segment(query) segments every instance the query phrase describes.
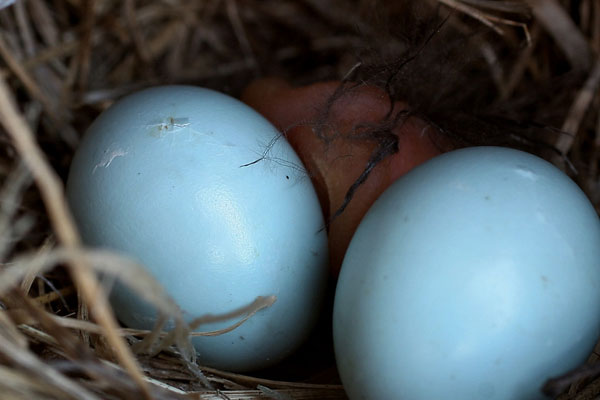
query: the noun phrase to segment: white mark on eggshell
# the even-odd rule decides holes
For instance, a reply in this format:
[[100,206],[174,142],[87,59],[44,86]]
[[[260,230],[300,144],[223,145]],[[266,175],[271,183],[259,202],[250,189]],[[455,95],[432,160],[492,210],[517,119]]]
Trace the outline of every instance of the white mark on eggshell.
[[121,149],[117,149],[110,151],[107,149],[105,153],[100,162],[95,165],[93,169],[92,174],[94,174],[99,167],[105,168],[109,167],[115,158],[124,156],[128,154],[128,151]]
[[537,175],[534,171],[529,168],[522,166],[517,165],[515,172],[519,175],[524,178],[532,181],[536,181],[538,180],[538,176]]
[[178,118],[172,117],[166,117],[168,118],[159,119],[151,121],[147,126],[147,128],[151,128],[152,135],[155,136],[161,137],[165,136],[166,132],[176,132],[187,127],[191,125],[189,118],[183,117]]
[[459,191],[464,191],[466,192],[470,190],[469,186],[463,182],[459,181],[456,181],[452,183],[452,186]]
[[547,219],[545,214],[541,210],[537,209],[535,213],[536,218],[538,222],[545,224],[547,223]]

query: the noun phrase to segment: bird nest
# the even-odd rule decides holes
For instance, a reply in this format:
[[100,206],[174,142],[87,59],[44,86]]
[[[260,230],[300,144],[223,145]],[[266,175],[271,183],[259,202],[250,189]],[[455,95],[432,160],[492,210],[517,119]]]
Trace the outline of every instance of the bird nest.
[[[150,276],[127,276],[124,266],[131,261],[111,252],[83,247],[64,197],[63,188],[70,161],[83,132],[99,114],[121,96],[151,85],[181,83],[207,87],[238,97],[252,80],[265,76],[280,76],[296,85],[333,80],[362,81],[382,88],[394,99],[405,101],[416,114],[438,127],[456,147],[487,144],[521,148],[550,160],[573,178],[599,210],[600,204],[599,156],[600,144],[600,3],[594,0],[539,0],[509,1],[467,0],[388,1],[338,0],[209,0],[193,2],[182,0],[17,0],[0,11],[0,371],[0,392],[5,399],[128,399],[132,398],[231,399],[269,398],[280,399],[346,398],[334,365],[327,314],[301,352],[277,367],[247,376],[202,366],[189,349],[188,327],[179,327],[174,335],[120,328],[98,281],[98,272],[130,281],[156,303],[168,305]],[[544,390],[563,399],[588,399],[600,394],[593,353],[588,364],[548,382]],[[240,319],[252,318],[252,312],[267,305],[261,303],[240,311]]]

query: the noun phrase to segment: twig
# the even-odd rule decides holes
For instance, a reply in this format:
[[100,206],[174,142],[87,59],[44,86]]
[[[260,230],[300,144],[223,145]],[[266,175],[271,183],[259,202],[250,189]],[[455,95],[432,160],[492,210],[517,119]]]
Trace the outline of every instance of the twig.
[[293,399],[290,395],[279,392],[275,390],[271,389],[266,386],[262,385],[257,385],[257,389],[267,396],[272,398],[275,400],[293,400]]
[[538,23],[534,23],[530,31],[531,37],[530,45],[524,48],[512,67],[509,74],[506,78],[506,83],[501,88],[501,95],[504,100],[509,98],[517,87],[521,80],[527,68],[528,63],[530,62],[534,53],[541,30]]
[[[64,110],[59,110],[51,99],[42,89],[29,73],[13,55],[8,45],[0,34],[0,56],[5,60],[6,64],[9,68],[21,82],[32,98],[40,102],[50,118],[57,126],[61,135],[65,142],[74,147],[75,143],[75,137],[73,129],[63,120]],[[4,80],[4,77],[0,75],[0,79]]]
[[24,190],[30,182],[31,178],[25,166],[20,163],[8,177],[5,182],[0,193],[0,260],[4,259],[10,250],[11,246],[13,231],[12,223],[18,209]]
[[592,60],[592,55],[591,50],[585,38],[566,11],[557,0],[525,0],[531,7],[534,15],[544,27],[553,37],[557,44],[568,58],[572,66],[576,69],[586,70],[590,67]]
[[71,286],[55,291],[51,292],[34,298],[33,300],[40,304],[46,304],[54,301],[60,299],[65,299],[63,297],[71,294],[75,292],[75,288]]
[[483,9],[487,9],[495,11],[499,11],[509,13],[528,15],[529,11],[529,7],[520,1],[505,1],[489,0],[460,0],[464,3],[473,5]]
[[561,130],[569,134],[560,135],[555,146],[564,156],[568,153],[572,146],[582,121],[592,101],[597,94],[600,87],[600,56],[596,62],[583,86],[579,91],[567,115],[565,122],[564,122]]
[[600,2],[593,1],[591,2],[593,9],[593,15],[591,21],[592,27],[591,38],[591,42],[592,46],[598,54],[600,51]]
[[[60,241],[68,248],[76,248],[80,246],[81,242],[72,217],[67,207],[60,179],[50,166],[34,138],[22,115],[19,113],[9,88],[4,80],[0,78],[0,121],[12,139],[16,148],[29,168],[39,189],[48,212],[51,223]],[[70,272],[76,284],[88,305],[93,307],[95,317],[100,325],[105,329],[108,342],[113,346],[116,358],[120,361],[144,394],[149,400],[151,396],[138,365],[126,343],[117,333],[118,325],[109,307],[106,297],[88,264],[81,262],[75,262],[70,265]]]
[[488,18],[488,15],[471,6],[464,4],[457,0],[436,0],[439,2],[446,5],[451,8],[458,10],[474,18],[495,31],[495,32],[503,36],[504,32]]
[[226,9],[228,17],[243,51],[247,59],[251,60],[253,67],[257,65],[255,56],[249,41],[241,19],[239,13],[237,5],[236,0],[226,0]]
[[[38,275],[37,271],[33,270],[34,269],[29,269],[21,281],[20,287],[25,293],[29,292]],[[45,257],[48,252],[54,245],[54,241],[50,236],[35,253],[34,258],[40,258]]]
[[137,55],[139,56],[143,63],[147,64],[151,61],[151,57],[148,51],[142,35],[137,25],[135,5],[135,0],[126,0],[124,3],[124,12],[126,23],[131,35],[135,48]]
[[343,390],[343,385],[327,384],[319,384],[300,382],[280,381],[243,375],[220,370],[213,368],[202,366],[202,370],[207,373],[215,375],[248,385],[257,385],[259,384],[267,386],[271,388],[283,389],[287,388],[288,389],[294,388],[299,389],[311,389],[334,390]]
[[82,29],[81,39],[79,43],[79,49],[77,61],[79,69],[78,82],[77,82],[79,90],[84,90],[87,86],[90,68],[92,30],[94,25],[95,16],[94,9],[95,0],[84,0],[82,6],[83,16],[82,20],[83,30]]
[[82,386],[64,376],[53,369],[48,367],[36,358],[30,352],[19,351],[15,345],[0,334],[0,352],[7,358],[16,364],[26,369],[35,375],[49,382],[51,382],[58,388],[73,399],[92,400],[100,400],[100,398],[90,392]]
[[52,12],[43,0],[28,0],[27,4],[28,4],[34,24],[39,31],[42,37],[47,44],[54,46],[58,44],[60,35],[59,31],[52,16]]
[[50,99],[42,90],[36,82],[20,63],[20,61],[14,58],[7,43],[6,43],[3,38],[0,34],[0,57],[3,58],[7,65],[22,83],[25,88],[33,98],[39,101],[44,107],[50,115],[54,115],[55,108]]
[[35,52],[35,42],[33,38],[33,33],[31,29],[31,25],[25,10],[25,6],[24,2],[20,1],[14,5],[16,19],[19,29],[21,38],[25,48],[25,54],[28,56],[32,56]]

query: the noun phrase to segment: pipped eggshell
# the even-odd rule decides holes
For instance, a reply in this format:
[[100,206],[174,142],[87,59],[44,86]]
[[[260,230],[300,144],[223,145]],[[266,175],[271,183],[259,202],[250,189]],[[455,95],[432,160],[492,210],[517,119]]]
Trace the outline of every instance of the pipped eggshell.
[[[147,89],[124,98],[102,113],[87,131],[73,160],[67,185],[69,203],[86,244],[117,250],[135,258],[161,283],[190,320],[206,314],[224,314],[249,304],[258,296],[276,296],[277,300],[271,307],[260,311],[237,329],[219,336],[193,338],[201,363],[224,369],[242,371],[265,367],[280,360],[294,350],[307,336],[317,316],[327,277],[327,243],[323,217],[314,188],[295,152],[270,123],[249,107],[230,97],[208,89],[186,86],[164,86]],[[129,327],[151,329],[156,319],[155,309],[118,283],[111,293],[111,301],[119,319]],[[198,330],[207,331],[225,328],[241,318],[201,326]]]
[[540,390],[546,379],[565,372],[585,361],[600,334],[600,222],[594,209],[579,187],[559,170],[545,161],[525,152],[499,147],[474,147],[446,153],[419,166],[392,185],[375,203],[361,223],[346,254],[336,290],[333,325],[336,358],[342,381],[351,399],[494,399],[511,400],[544,398]]

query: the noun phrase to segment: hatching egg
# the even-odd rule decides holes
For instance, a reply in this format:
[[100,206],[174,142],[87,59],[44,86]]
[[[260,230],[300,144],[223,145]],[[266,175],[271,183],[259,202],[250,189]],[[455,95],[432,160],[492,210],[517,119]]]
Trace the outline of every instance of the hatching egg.
[[473,147],[443,154],[419,166],[397,181],[376,201],[361,223],[346,253],[336,291],[333,323],[336,358],[342,381],[351,399],[495,399],[510,400],[543,398],[540,389],[547,379],[570,370],[586,360],[600,334],[600,223],[597,213],[577,185],[551,164],[533,155],[512,149],[493,147]]
[[[178,305],[188,321],[206,314],[225,314],[249,305],[259,296],[276,296],[273,306],[262,310],[233,331],[217,336],[193,338],[193,342],[201,363],[223,369],[243,371],[266,367],[284,358],[302,343],[316,320],[327,277],[327,242],[322,213],[315,191],[296,153],[270,123],[252,109],[233,98],[211,90],[188,86],[165,86],[147,89],[121,99],[100,115],[85,134],[73,160],[67,184],[68,200],[86,245],[112,249],[131,256],[145,266]],[[120,283],[110,293],[110,300],[119,319],[128,327],[151,330],[156,320],[156,310]],[[198,330],[209,331],[224,329],[239,318],[201,326]]]

